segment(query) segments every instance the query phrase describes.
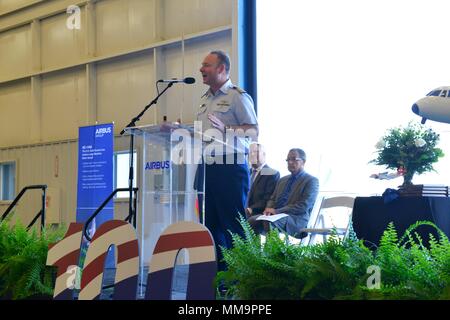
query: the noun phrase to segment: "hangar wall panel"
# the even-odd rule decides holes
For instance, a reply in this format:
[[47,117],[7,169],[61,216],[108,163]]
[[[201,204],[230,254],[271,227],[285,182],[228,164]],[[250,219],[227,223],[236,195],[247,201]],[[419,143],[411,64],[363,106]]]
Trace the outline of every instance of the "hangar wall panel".
[[[171,121],[181,120],[185,123],[193,122],[201,97],[207,88],[202,84],[199,70],[202,59],[212,49],[222,49],[229,52],[233,63],[237,42],[237,4],[240,0],[80,0],[76,2],[80,8],[80,29],[68,28],[67,20],[70,16],[65,9],[75,3],[70,0],[0,0],[0,161],[15,160],[17,165],[16,193],[29,184],[45,184],[60,191],[61,220],[66,223],[74,221],[76,208],[77,148],[78,127],[109,122],[115,122],[115,151],[128,151],[129,138],[117,136],[121,129],[156,96],[155,82],[159,79],[193,76],[197,80],[194,85],[175,85],[142,118],[138,125],[161,123],[164,115]],[[17,211],[24,223],[28,223],[39,209],[40,201],[39,192],[33,192],[20,203]],[[117,217],[126,217],[127,202],[115,201]],[[9,202],[0,202],[0,215],[6,208]]]
[[42,68],[45,70],[54,68],[83,62],[86,57],[86,45],[85,32],[83,32],[85,22],[84,15],[85,7],[80,7],[81,30],[69,29],[66,24],[68,17],[66,12],[41,20],[41,46]]
[[30,124],[31,120],[28,108],[30,101],[30,81],[28,80],[20,80],[0,86],[0,136],[4,143],[10,145],[19,145],[28,143],[30,134]]
[[31,58],[31,51],[29,50],[30,42],[30,26],[27,25],[0,33],[0,81],[3,80],[25,75],[30,72]]
[[54,73],[44,76],[42,82],[42,132],[44,141],[55,141],[67,139],[74,139],[78,137],[78,127],[87,125],[84,114],[86,113],[86,81],[84,68],[77,68],[66,71]]

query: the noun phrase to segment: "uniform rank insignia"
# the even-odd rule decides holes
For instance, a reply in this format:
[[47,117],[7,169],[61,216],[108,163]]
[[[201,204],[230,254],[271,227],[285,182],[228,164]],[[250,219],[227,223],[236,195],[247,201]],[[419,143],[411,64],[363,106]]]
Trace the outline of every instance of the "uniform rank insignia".
[[236,90],[241,94],[246,93],[246,91],[241,88],[240,88],[236,86],[231,87]]

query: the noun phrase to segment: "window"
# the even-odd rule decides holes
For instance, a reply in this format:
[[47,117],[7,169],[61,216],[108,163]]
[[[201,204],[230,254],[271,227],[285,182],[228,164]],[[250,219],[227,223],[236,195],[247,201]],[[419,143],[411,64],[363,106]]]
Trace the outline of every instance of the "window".
[[0,163],[0,200],[3,201],[13,200],[15,196],[15,182],[16,166],[15,162],[6,162],[4,163]]
[[439,90],[435,90],[433,91],[432,91],[428,94],[426,95],[429,96],[439,96],[439,95],[441,91]]
[[[119,152],[114,154],[114,189],[121,188],[129,188],[129,180],[130,156],[129,152]],[[137,187],[137,166],[136,164],[137,154],[135,151],[133,154],[133,166],[134,170],[133,183],[133,187]],[[129,198],[129,192],[119,192],[116,194],[116,198]]]
[[[289,173],[284,160],[290,148],[303,148],[307,155],[305,170],[319,178],[321,192],[357,192],[361,194],[381,194],[387,188],[397,188],[402,182],[400,178],[389,180],[377,180],[369,178],[371,174],[386,171],[385,167],[367,163],[376,156],[375,145],[389,128],[406,125],[411,120],[420,123],[420,118],[411,111],[412,105],[433,89],[431,95],[438,96],[443,91],[436,89],[449,83],[450,65],[445,63],[450,49],[449,43],[440,41],[439,30],[448,29],[448,17],[449,1],[433,0],[422,2],[380,0],[374,1],[343,0],[303,1],[280,0],[276,1],[257,1],[258,118],[260,135],[258,141],[266,147],[268,164],[284,175]],[[440,146],[446,155],[434,166],[437,172],[431,172],[413,177],[416,184],[447,184],[450,180],[450,167],[447,162],[450,151],[450,124],[427,121],[426,125],[440,134]],[[432,51],[426,46],[417,46],[422,41],[433,44]],[[435,5],[447,8],[438,12],[434,9]],[[327,94],[323,94],[323,87],[327,85]],[[408,8],[408,15],[404,14],[406,4]],[[372,95],[367,96],[368,87]]]

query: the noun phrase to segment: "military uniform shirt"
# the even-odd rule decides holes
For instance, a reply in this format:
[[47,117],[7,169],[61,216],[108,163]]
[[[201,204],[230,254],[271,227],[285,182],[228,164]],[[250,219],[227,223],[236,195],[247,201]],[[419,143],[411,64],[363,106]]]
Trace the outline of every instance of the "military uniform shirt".
[[257,121],[252,98],[243,90],[233,85],[229,79],[214,95],[209,89],[202,98],[200,108],[197,114],[197,120],[202,122],[202,129],[204,131],[213,127],[208,119],[208,114],[211,113],[217,117],[226,125],[242,125],[244,124],[257,125]]
[[[257,121],[252,98],[243,90],[233,85],[230,79],[214,94],[209,90],[204,94],[197,115],[197,120],[202,122],[202,128],[203,132],[209,129],[214,128],[208,118],[208,114],[212,113],[223,122],[225,126],[232,126],[248,124],[251,125],[257,125]],[[248,143],[244,143],[244,145],[248,145]]]

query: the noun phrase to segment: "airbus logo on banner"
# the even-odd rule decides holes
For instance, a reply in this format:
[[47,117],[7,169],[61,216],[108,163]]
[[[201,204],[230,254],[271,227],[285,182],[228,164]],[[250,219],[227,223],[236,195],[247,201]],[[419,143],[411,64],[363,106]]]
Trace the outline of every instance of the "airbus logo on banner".
[[106,134],[111,134],[111,127],[104,127],[102,128],[97,128],[95,133],[96,137],[103,137],[105,133]]
[[168,161],[160,161],[150,162],[146,162],[145,169],[146,170],[164,169],[170,169],[170,161],[166,160]]

